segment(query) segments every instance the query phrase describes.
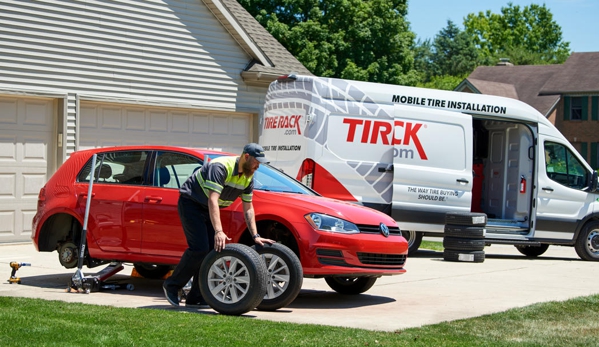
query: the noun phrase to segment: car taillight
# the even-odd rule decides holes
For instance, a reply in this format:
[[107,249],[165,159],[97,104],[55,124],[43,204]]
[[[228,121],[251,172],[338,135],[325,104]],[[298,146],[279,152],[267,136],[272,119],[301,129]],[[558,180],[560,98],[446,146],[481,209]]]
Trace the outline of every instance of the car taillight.
[[42,187],[40,190],[38,197],[38,208],[42,206],[45,202],[46,198],[46,194],[45,187]]
[[314,180],[315,162],[311,159],[305,159],[302,164],[299,171],[297,179],[303,183],[305,185],[313,189],[314,187]]

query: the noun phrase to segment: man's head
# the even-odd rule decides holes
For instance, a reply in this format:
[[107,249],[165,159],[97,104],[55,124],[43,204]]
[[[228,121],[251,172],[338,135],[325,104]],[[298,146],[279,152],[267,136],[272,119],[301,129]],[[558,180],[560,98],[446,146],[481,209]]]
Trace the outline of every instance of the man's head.
[[245,145],[243,150],[243,154],[247,154],[246,153],[255,158],[258,162],[263,163],[268,163],[268,161],[265,156],[264,149],[259,145],[255,143],[250,143],[246,145]]
[[261,163],[268,163],[268,162],[265,156],[263,148],[259,145],[255,143],[249,143],[244,147],[243,152],[241,156],[241,168],[244,174],[249,177],[256,171]]

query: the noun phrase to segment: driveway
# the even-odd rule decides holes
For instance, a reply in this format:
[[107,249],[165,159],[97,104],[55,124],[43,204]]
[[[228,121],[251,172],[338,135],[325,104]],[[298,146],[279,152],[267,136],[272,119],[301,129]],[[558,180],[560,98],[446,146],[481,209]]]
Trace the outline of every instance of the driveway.
[[[274,312],[251,311],[244,316],[259,319],[300,323],[307,323],[389,331],[478,316],[547,301],[560,301],[575,297],[599,293],[599,279],[596,275],[598,263],[579,260],[573,248],[553,246],[542,256],[536,259],[528,259],[521,255],[512,246],[495,245],[485,248],[486,260],[482,263],[449,262],[443,261],[441,252],[423,251],[417,256],[409,258],[406,266],[407,274],[380,278],[371,290],[359,296],[342,296],[331,290],[322,279],[304,279],[302,290],[295,301],[287,307]],[[0,284],[0,296],[26,297],[114,306],[174,310],[164,298],[161,286],[162,281],[130,277],[132,266],[125,265],[125,269],[111,279],[133,284],[136,289],[95,292],[87,294],[66,292],[67,285],[76,269],[63,269],[59,264],[57,253],[38,253],[31,244],[0,244],[0,269],[4,268],[5,277]],[[8,284],[12,268],[8,265],[11,261],[28,262],[31,266],[21,267],[16,275],[21,278],[22,284]],[[215,314],[212,309],[195,310],[178,308],[183,311],[196,311],[200,314]],[[85,275],[100,271],[103,267],[89,269],[83,268]]]

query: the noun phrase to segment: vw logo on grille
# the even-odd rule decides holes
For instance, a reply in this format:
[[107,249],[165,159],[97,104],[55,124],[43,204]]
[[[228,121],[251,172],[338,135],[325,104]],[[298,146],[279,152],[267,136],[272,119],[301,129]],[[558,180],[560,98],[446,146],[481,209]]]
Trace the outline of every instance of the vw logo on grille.
[[385,224],[381,223],[380,226],[380,230],[382,235],[386,237],[389,237],[389,229]]

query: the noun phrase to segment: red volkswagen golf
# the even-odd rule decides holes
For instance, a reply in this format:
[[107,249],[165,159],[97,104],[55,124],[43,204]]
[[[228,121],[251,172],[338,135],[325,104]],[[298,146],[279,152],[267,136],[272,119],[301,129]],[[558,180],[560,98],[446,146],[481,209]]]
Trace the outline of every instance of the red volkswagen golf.
[[[176,265],[187,246],[177,211],[180,185],[206,161],[218,156],[235,154],[188,148],[160,146],[135,146],[91,149],[73,153],[40,191],[37,212],[33,220],[32,239],[39,252],[57,251],[59,260],[65,268],[77,267],[93,154],[97,154],[87,231],[87,243],[84,265],[91,267],[114,261],[131,263],[143,277],[160,278]],[[322,197],[310,189],[269,165],[261,165],[254,177],[254,192],[253,201],[259,233],[264,237],[276,240],[290,248],[300,260],[304,277],[324,277],[333,290],[346,294],[359,294],[369,289],[379,276],[403,274],[408,247],[395,221],[383,213],[357,205]],[[234,243],[254,244],[246,227],[240,198],[235,203],[221,211],[224,230]]]

